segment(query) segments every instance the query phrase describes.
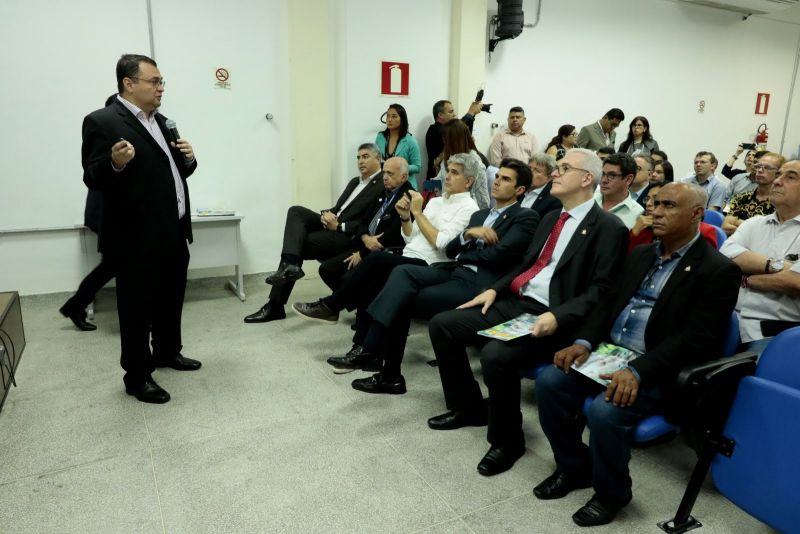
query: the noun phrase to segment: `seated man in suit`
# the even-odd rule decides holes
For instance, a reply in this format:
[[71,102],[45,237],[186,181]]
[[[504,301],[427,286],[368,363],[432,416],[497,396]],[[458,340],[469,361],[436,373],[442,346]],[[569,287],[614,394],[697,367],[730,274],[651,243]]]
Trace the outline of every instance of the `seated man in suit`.
[[354,233],[360,226],[367,212],[384,191],[381,167],[381,152],[374,143],[365,143],[358,147],[357,160],[360,176],[351,179],[334,207],[319,213],[302,206],[289,207],[285,223],[282,254],[278,270],[268,275],[265,282],[272,285],[268,300],[258,311],[244,318],[244,323],[262,323],[286,318],[284,306],[287,302],[296,281],[304,276],[301,266],[304,259],[325,260],[348,250]]
[[[558,351],[554,357],[554,364],[537,377],[535,390],[541,426],[551,445],[557,466],[556,472],[533,489],[538,499],[559,499],[575,489],[593,486],[596,495],[572,516],[579,526],[591,526],[609,523],[632,496],[628,467],[631,437],[638,422],[670,402],[674,396],[673,385],[679,372],[686,366],[721,356],[722,339],[735,305],[741,273],[738,267],[707,244],[698,231],[707,199],[705,193],[697,184],[669,183],[656,194],[653,229],[660,242],[637,247],[626,261],[613,296],[603,300],[587,319],[569,347]],[[624,369],[599,376],[608,383],[606,387],[570,367],[585,362],[593,348],[605,340],[636,353]],[[586,421],[581,412],[587,396],[596,396],[587,415],[591,434],[588,448],[581,440]]]
[[761,353],[774,335],[786,329],[800,325],[800,253],[800,160],[784,162],[773,181],[769,198],[776,210],[768,215],[756,215],[743,222],[721,248],[720,252],[740,266],[744,274],[738,305],[741,338],[745,349]]
[[379,370],[379,374],[369,378],[355,380],[352,384],[355,389],[371,393],[405,393],[405,382],[400,372],[411,316],[426,320],[440,312],[452,309],[469,300],[504,275],[510,265],[520,263],[540,218],[535,211],[521,207],[517,200],[531,184],[531,170],[521,161],[510,159],[502,161],[495,178],[491,193],[496,202],[495,208],[479,210],[472,215],[468,227],[448,244],[446,251],[448,258],[455,260],[449,268],[409,265],[403,265],[393,270],[385,286],[367,309],[370,319],[356,332],[353,349],[345,356],[328,358],[328,362],[340,373],[356,369]]
[[614,148],[616,134],[615,130],[625,118],[623,111],[617,108],[612,108],[598,122],[581,127],[576,143],[577,147],[585,148],[594,151],[606,146]]
[[[480,388],[473,375],[465,348],[471,345],[479,345],[484,378],[489,391],[488,437],[491,447],[478,466],[479,474],[489,476],[508,470],[525,451],[520,408],[520,370],[549,360],[554,352],[572,341],[585,316],[601,302],[610,291],[626,255],[628,231],[618,218],[603,211],[593,200],[593,190],[602,171],[599,158],[587,149],[570,149],[554,171],[551,193],[562,201],[563,209],[549,213],[539,225],[522,262],[478,296],[454,310],[436,315],[430,322],[429,329],[444,392],[448,412],[428,420],[429,427],[438,430],[485,425],[487,421],[486,407]],[[477,335],[478,331],[518,317],[524,312],[538,316],[530,334],[510,341],[500,341]]]
[[524,196],[520,203],[522,207],[530,208],[537,212],[541,218],[549,212],[553,210],[561,208],[561,202],[550,194],[551,187],[552,173],[556,166],[556,161],[554,157],[548,154],[542,153],[536,153],[530,159],[528,164],[532,172],[532,183],[529,189]]
[[314,302],[293,304],[293,309],[302,317],[334,325],[338,320],[340,311],[344,309],[365,309],[380,291],[393,269],[400,265],[411,264],[424,266],[447,261],[444,251],[447,244],[465,228],[471,216],[478,208],[469,191],[476,182],[475,177],[482,166],[478,155],[461,153],[451,156],[448,162],[448,172],[444,186],[445,196],[432,199],[422,211],[422,195],[412,190],[394,205],[399,214],[403,238],[406,244],[402,256],[383,251],[372,253],[363,261],[343,285],[329,296]]
[[349,249],[342,253],[322,262],[319,268],[319,274],[328,287],[334,290],[338,288],[344,276],[352,271],[370,252],[392,248],[399,249],[405,245],[400,234],[400,222],[398,213],[394,208],[397,201],[405,196],[406,192],[412,188],[408,180],[408,164],[403,158],[394,157],[386,160],[383,167],[383,184],[385,189],[368,212],[355,232]]

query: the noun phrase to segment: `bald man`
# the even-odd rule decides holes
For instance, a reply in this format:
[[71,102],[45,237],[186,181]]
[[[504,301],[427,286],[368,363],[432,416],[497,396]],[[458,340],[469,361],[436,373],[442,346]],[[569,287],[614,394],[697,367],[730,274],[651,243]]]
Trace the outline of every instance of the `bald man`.
[[[739,267],[714,249],[701,237],[698,229],[707,200],[706,194],[697,184],[669,183],[656,194],[652,229],[661,242],[636,247],[627,258],[615,295],[606,299],[588,316],[573,345],[555,353],[553,366],[546,369],[537,379],[535,388],[541,426],[551,445],[557,466],[556,472],[533,489],[538,499],[554,499],[563,497],[575,489],[593,486],[595,495],[573,515],[573,521],[580,526],[594,526],[609,523],[632,498],[629,469],[631,432],[641,420],[675,401],[673,386],[681,368],[721,356],[721,339],[729,323],[737,298],[741,275]],[[569,367],[574,363],[582,364],[602,341],[632,350],[636,354],[626,368],[599,377],[609,382],[606,387]],[[586,396],[596,396],[585,420],[581,415]],[[589,447],[582,442],[583,422],[588,422],[591,432]]]

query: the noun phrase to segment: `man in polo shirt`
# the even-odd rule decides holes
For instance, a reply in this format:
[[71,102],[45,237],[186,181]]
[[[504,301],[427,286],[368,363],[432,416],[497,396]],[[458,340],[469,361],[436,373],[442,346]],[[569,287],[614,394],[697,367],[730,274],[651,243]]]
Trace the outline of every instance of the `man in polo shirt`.
[[489,160],[492,165],[499,166],[502,160],[509,158],[517,159],[523,161],[529,161],[532,155],[537,152],[538,144],[536,137],[523,129],[526,119],[523,107],[515,106],[510,109],[508,117],[508,127],[498,132],[495,136],[489,148]]
[[607,157],[603,165],[603,171],[599,187],[594,196],[596,203],[606,211],[616,216],[630,229],[634,226],[637,217],[644,212],[643,206],[639,205],[629,192],[629,188],[632,183],[637,172],[636,162],[629,154],[618,153]]
[[[723,231],[730,236],[747,219],[756,215],[767,215],[773,213],[774,207],[770,200],[770,192],[778,170],[785,161],[784,157],[775,153],[767,152],[752,166],[756,189],[751,191],[744,191],[733,196],[730,200],[729,209],[722,226]],[[747,174],[739,174],[743,176]]]
[[694,161],[694,166],[695,174],[683,179],[682,182],[693,183],[699,185],[703,188],[708,197],[708,203],[705,208],[717,211],[721,210],[725,203],[726,187],[714,174],[718,164],[718,160],[713,153],[706,151],[701,151],[696,154]]
[[758,215],[745,220],[719,250],[739,265],[744,274],[738,304],[741,339],[746,349],[761,353],[773,336],[786,329],[800,324],[800,265],[797,261],[800,257],[800,161],[794,160],[782,164],[772,185],[770,200],[775,207],[775,212],[769,215]]

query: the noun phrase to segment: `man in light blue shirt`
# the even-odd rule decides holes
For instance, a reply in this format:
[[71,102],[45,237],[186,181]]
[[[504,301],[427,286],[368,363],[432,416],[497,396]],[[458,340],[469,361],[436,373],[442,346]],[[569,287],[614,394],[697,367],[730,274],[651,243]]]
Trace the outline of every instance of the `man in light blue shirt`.
[[726,187],[714,174],[718,164],[718,160],[713,153],[706,151],[701,151],[696,154],[694,161],[695,174],[683,179],[683,182],[695,184],[701,186],[708,197],[706,208],[720,212],[725,203],[726,191]]

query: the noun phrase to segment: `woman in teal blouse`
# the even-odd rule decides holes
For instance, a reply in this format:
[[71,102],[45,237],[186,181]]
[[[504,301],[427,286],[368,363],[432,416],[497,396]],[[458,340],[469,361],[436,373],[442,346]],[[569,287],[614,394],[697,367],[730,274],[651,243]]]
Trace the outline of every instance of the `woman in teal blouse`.
[[381,151],[384,161],[391,157],[401,157],[407,161],[409,169],[409,175],[408,180],[414,188],[418,190],[416,176],[420,169],[421,164],[420,151],[417,141],[408,130],[408,121],[406,111],[400,104],[390,104],[386,114],[386,129],[378,133],[375,142]]

